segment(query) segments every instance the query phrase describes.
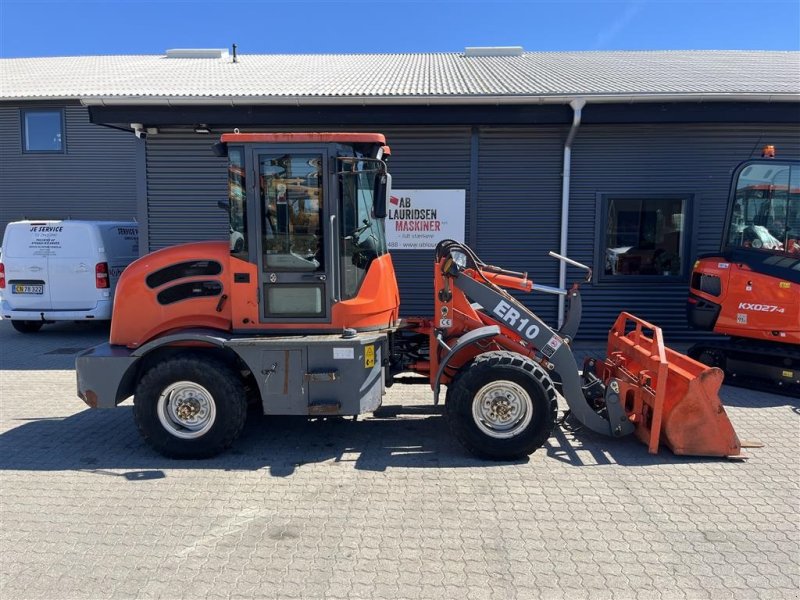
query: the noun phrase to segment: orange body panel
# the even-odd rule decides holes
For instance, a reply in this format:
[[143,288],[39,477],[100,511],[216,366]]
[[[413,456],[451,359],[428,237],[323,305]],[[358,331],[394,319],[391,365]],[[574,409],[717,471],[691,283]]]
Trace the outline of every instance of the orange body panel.
[[[330,323],[260,323],[260,307],[258,301],[258,271],[256,265],[230,256],[228,242],[202,242],[175,246],[154,252],[133,262],[123,273],[117,285],[112,320],[110,343],[135,348],[158,336],[174,330],[190,328],[213,328],[224,332],[239,331],[267,334],[288,330],[301,329],[340,332],[345,328],[364,330],[384,329],[396,326],[399,312],[399,295],[391,255],[383,255],[372,262],[356,297],[332,305]],[[216,260],[223,267],[220,274],[179,278],[151,289],[146,282],[147,276],[161,269],[184,261]],[[195,297],[165,305],[159,304],[157,294],[177,283],[217,280],[222,286],[222,294],[213,296]],[[233,273],[249,273],[249,283],[233,283]]]
[[[452,279],[442,274],[443,266],[450,259],[446,258],[434,264],[434,290],[449,290],[450,297],[435,294],[433,323],[428,323],[426,328],[421,327],[417,330],[428,332],[430,339],[430,361],[428,375],[433,388],[435,384],[436,375],[439,369],[441,349],[436,338],[436,329],[445,330],[447,336],[444,341],[449,345],[465,333],[487,325],[500,325],[501,334],[477,344],[470,345],[462,349],[447,365],[452,367],[452,373],[457,372],[459,368],[480,354],[489,350],[506,349],[531,357],[536,353],[530,346],[526,348],[519,343],[522,338],[518,333],[491,319],[476,310],[463,292],[452,285]],[[470,268],[464,272],[479,281],[485,279],[501,287],[526,291],[530,291],[533,282],[526,278],[516,277],[488,272],[477,274]],[[452,380],[452,375],[445,371],[442,376],[441,383],[446,384]],[[447,324],[448,318],[452,324]]]
[[721,257],[698,259],[693,272],[720,277],[721,294],[717,296],[692,288],[691,293],[711,303],[722,305],[713,332],[725,335],[796,344],[800,344],[800,286],[771,275],[753,272],[747,265],[727,262]]

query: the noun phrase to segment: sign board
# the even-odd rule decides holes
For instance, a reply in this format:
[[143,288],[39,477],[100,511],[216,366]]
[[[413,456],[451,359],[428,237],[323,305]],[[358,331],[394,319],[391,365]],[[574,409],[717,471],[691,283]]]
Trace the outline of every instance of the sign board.
[[465,232],[465,190],[392,190],[390,199],[387,205],[386,232],[386,239],[389,250],[411,250],[434,249],[439,241],[449,238],[463,243]]

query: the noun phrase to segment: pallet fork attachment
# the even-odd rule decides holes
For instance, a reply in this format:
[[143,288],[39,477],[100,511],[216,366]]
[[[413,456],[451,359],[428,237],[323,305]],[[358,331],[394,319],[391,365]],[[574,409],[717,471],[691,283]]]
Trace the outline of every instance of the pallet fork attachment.
[[[718,395],[723,378],[721,369],[706,366],[665,346],[661,329],[628,313],[622,312],[609,332],[606,361],[587,359],[583,370],[593,372],[606,386],[618,387],[621,400],[629,419],[635,426],[635,435],[647,445],[650,453],[656,454],[662,442],[677,455],[723,457],[737,459],[748,458],[740,452],[743,446],[735,432]],[[753,447],[757,444],[748,444],[743,447]]]

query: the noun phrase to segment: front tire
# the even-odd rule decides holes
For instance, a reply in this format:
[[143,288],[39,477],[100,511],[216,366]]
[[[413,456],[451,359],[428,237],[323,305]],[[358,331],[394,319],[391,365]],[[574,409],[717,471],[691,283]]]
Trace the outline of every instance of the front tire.
[[479,457],[496,460],[511,460],[526,457],[543,445],[550,435],[555,424],[557,405],[555,389],[547,373],[531,359],[511,352],[488,352],[477,357],[462,369],[448,388],[445,407],[447,419],[453,434],[467,450]]
[[21,333],[35,333],[39,331],[42,327],[44,323],[42,321],[24,320],[12,320],[11,323],[13,328],[17,331]]
[[212,457],[229,448],[241,433],[245,423],[247,406],[245,388],[238,374],[222,362],[208,357],[193,356],[169,359],[149,369],[140,380],[134,396],[134,419],[143,439],[157,451],[166,457],[195,459]]

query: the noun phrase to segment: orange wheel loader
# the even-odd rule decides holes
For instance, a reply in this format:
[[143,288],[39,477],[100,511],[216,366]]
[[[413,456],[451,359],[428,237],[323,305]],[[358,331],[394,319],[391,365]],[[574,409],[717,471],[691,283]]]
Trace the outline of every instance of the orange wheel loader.
[[729,196],[728,215],[720,252],[700,256],[694,265],[687,305],[688,323],[698,329],[712,331],[727,337],[698,343],[689,350],[689,355],[706,364],[723,369],[729,382],[749,387],[766,387],[778,392],[800,397],[800,161],[774,159],[774,146],[766,146],[763,159],[745,161],[735,170]]
[[[581,373],[570,348],[582,317],[579,283],[566,290],[534,284],[526,275],[486,264],[466,245],[447,239],[438,244],[433,261],[434,315],[399,319],[399,290],[383,233],[391,181],[386,165],[390,152],[383,135],[370,133],[235,133],[223,134],[214,152],[228,159],[229,199],[221,204],[229,211],[231,241],[185,244],[153,252],[128,266],[118,282],[109,343],[92,348],[77,358],[78,395],[91,407],[111,408],[133,395],[135,421],[143,437],[160,453],[173,457],[195,458],[212,456],[231,446],[244,427],[248,403],[258,405],[265,415],[355,416],[377,410],[388,385],[422,383],[429,385],[438,404],[442,385],[447,387],[444,409],[452,433],[470,452],[493,460],[525,457],[544,444],[556,423],[557,397],[563,396],[573,416],[589,430],[613,437],[635,434],[655,453],[663,443],[678,454],[739,457],[741,446],[717,395],[723,373],[665,348],[658,328],[623,313],[609,335],[609,355],[603,360],[588,360]],[[553,330],[508,291],[555,293],[568,297],[569,311],[562,329]],[[564,257],[553,256],[585,270],[589,282],[591,269]]]

